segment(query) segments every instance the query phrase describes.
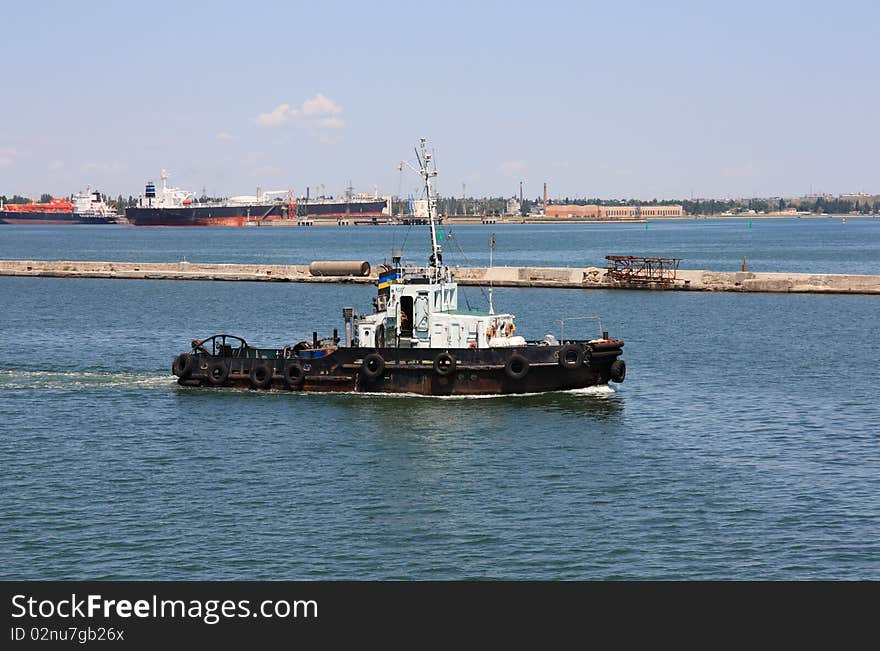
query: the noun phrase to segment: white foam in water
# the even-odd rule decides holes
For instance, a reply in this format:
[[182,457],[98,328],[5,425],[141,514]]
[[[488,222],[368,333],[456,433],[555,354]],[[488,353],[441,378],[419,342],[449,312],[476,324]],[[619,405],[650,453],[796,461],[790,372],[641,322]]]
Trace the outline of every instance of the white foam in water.
[[126,372],[67,371],[0,370],[0,389],[46,389],[50,390],[83,389],[114,387],[162,388],[174,386],[176,378],[169,374],[150,374]]
[[[410,393],[357,392],[340,392],[335,395],[346,395],[363,397],[402,398],[417,398],[449,400],[494,399],[499,399],[521,397],[530,397],[546,395],[563,394],[596,397],[606,397],[614,394],[615,390],[606,384],[596,386],[560,391],[507,394],[456,395],[443,395],[439,396]],[[317,395],[321,392],[302,392]]]
[[615,394],[616,390],[609,385],[597,385],[589,387],[567,390],[561,392],[573,395],[604,396]]

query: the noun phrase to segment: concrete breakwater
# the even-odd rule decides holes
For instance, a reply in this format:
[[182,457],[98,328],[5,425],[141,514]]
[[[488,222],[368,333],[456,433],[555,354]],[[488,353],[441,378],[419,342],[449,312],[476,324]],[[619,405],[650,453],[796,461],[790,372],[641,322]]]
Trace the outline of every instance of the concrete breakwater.
[[[652,283],[625,283],[608,278],[605,268],[591,267],[454,267],[456,279],[462,285],[481,286],[598,289],[619,289],[798,293],[880,294],[880,275],[737,272],[721,272],[701,270],[678,270],[674,281],[667,285]],[[307,265],[204,264],[185,262],[165,263],[93,261],[48,261],[0,260],[0,276],[33,276],[75,278],[101,278],[175,280],[340,283],[375,283],[375,272],[369,276],[312,276]]]

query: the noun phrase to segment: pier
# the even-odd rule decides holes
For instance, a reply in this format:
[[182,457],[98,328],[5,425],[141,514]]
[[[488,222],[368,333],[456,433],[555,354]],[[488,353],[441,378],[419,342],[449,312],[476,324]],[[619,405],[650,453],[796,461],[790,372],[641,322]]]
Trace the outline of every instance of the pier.
[[[677,270],[672,281],[648,282],[615,278],[605,267],[452,267],[457,283],[470,286],[527,287],[574,289],[621,289],[657,291],[709,291],[832,294],[880,294],[880,275],[743,272],[727,272],[703,270]],[[203,264],[186,262],[164,263],[98,261],[52,261],[0,260],[0,276],[78,278],[99,278],[165,280],[338,283],[356,283],[371,284],[376,282],[375,269],[367,276],[313,276],[308,265]]]

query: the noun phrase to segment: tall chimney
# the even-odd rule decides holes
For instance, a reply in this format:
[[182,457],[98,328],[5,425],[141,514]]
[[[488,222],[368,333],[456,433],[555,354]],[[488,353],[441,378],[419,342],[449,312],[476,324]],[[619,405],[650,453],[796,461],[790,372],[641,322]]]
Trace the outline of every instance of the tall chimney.
[[543,205],[543,211],[546,216],[547,200],[547,182],[544,182]]
[[520,181],[519,188],[520,192],[519,193],[519,199],[521,206],[523,202],[523,181]]

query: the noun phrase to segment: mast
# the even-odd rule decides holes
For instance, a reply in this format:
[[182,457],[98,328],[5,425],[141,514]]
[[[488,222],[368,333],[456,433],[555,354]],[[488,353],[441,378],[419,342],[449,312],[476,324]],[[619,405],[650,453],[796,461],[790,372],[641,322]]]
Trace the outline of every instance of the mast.
[[[493,257],[495,245],[495,234],[494,232],[490,235],[489,248],[489,268],[493,268]],[[489,314],[494,316],[493,289],[492,281],[490,280],[488,295],[488,300]]]
[[432,253],[429,262],[433,282],[439,282],[443,277],[442,250],[437,238],[437,227],[435,219],[435,206],[432,188],[431,179],[437,175],[436,169],[432,164],[432,155],[426,149],[426,138],[420,138],[419,149],[415,152],[420,166],[420,173],[424,180],[431,235]]

